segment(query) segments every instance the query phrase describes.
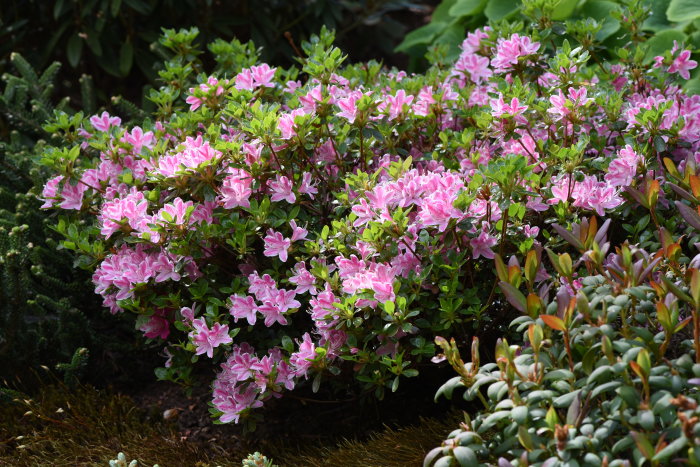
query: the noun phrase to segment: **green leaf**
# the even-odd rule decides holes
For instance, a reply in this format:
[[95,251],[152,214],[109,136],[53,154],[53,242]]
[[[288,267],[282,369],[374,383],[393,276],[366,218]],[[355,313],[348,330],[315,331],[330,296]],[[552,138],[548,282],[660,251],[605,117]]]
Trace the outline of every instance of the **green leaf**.
[[75,69],[80,61],[81,55],[82,55],[83,41],[76,32],[68,41],[67,46],[66,53],[69,64]]
[[402,42],[395,48],[395,52],[406,52],[412,47],[420,45],[426,45],[432,43],[437,34],[443,31],[447,27],[447,23],[437,22],[432,22],[407,34]]
[[511,412],[508,410],[503,410],[490,414],[479,427],[477,431],[479,433],[483,433],[487,431],[492,427],[498,423],[499,421],[509,417]]
[[456,18],[460,18],[466,16],[470,16],[475,15],[482,12],[486,5],[487,0],[458,0],[449,10],[450,15]]
[[453,449],[453,454],[454,458],[458,461],[460,467],[470,467],[479,465],[477,458],[473,450],[467,447],[463,446],[458,446]]
[[507,18],[517,11],[520,7],[520,1],[506,0],[489,0],[485,10],[485,14],[490,21],[498,21]]
[[642,30],[660,31],[669,28],[669,22],[667,18],[666,13],[670,3],[670,0],[652,0],[650,3],[651,10],[648,19],[643,23]]
[[112,0],[111,3],[110,8],[110,12],[112,16],[113,17],[117,17],[119,13],[121,6],[121,0]]
[[696,0],[671,0],[668,8],[666,11],[666,15],[669,21],[676,22],[681,22],[694,20],[696,18],[700,17],[700,3]]
[[700,94],[700,78],[695,78],[688,81],[683,85],[683,89],[687,94],[691,95],[695,95]]
[[581,10],[581,17],[590,17],[594,19],[599,23],[602,23],[602,28],[596,35],[596,40],[603,41],[615,33],[620,29],[620,24],[618,20],[612,17],[611,13],[619,8],[618,4],[614,2],[605,0],[593,0],[585,3]]
[[632,437],[639,450],[646,459],[651,459],[654,455],[654,449],[651,443],[647,437],[643,433],[632,431],[631,434]]
[[669,458],[683,448],[688,444],[688,440],[683,434],[679,438],[673,441],[660,451],[656,453],[652,459],[652,461],[657,462],[664,462],[669,461]]
[[133,62],[133,46],[130,41],[127,41],[122,44],[120,51],[120,55],[119,70],[122,75],[126,76],[131,69]]
[[644,62],[649,63],[653,60],[655,56],[662,55],[673,47],[674,40],[680,43],[687,41],[687,35],[680,31],[673,29],[661,31],[656,34],[646,43],[648,47]]
[[578,0],[560,0],[556,7],[554,9],[552,13],[552,20],[559,21],[567,19],[571,17],[578,3]]

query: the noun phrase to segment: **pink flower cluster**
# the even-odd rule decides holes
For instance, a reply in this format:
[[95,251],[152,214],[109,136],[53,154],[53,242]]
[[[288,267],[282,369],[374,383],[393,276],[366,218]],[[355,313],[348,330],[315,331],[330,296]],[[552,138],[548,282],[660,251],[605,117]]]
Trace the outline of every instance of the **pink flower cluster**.
[[113,314],[120,311],[117,301],[133,297],[136,287],[144,286],[150,282],[159,283],[170,280],[179,281],[183,274],[191,278],[202,276],[196,264],[186,257],[174,257],[165,251],[147,252],[144,245],[140,244],[133,248],[124,245],[114,253],[107,256],[100,264],[93,275],[93,281],[96,287],[95,292],[104,296],[104,305],[110,309]]
[[[105,113],[91,117],[82,142],[101,142],[82,148],[85,156],[98,152],[90,169],[74,168],[48,180],[42,194],[43,206],[90,213],[96,222],[95,239],[108,245],[93,276],[97,292],[114,313],[141,299],[154,311],[140,327],[147,338],[173,339],[183,323],[188,344],[170,347],[225,360],[214,384],[214,403],[224,422],[235,421],[310,375],[361,349],[347,350],[354,338],[374,355],[397,355],[420,330],[407,318],[398,332],[362,328],[379,316],[388,323],[406,290],[440,291],[440,280],[420,282],[432,269],[431,258],[441,258],[448,266],[453,254],[465,260],[464,270],[489,273],[495,253],[520,243],[536,244],[553,216],[610,215],[626,201],[621,194],[625,187],[638,185],[642,169],[653,159],[647,149],[651,134],[639,121],[640,113],[665,106],[657,130],[673,133],[682,142],[669,157],[700,159],[700,96],[686,96],[675,86],[652,90],[636,84],[623,64],[611,70],[612,86],[624,96],[615,131],[600,98],[603,86],[595,75],[574,81],[563,79],[578,70],[550,70],[540,54],[541,44],[519,34],[499,38],[487,29],[469,34],[453,67],[426,77],[383,72],[376,82],[358,83],[357,74],[330,73],[322,79],[279,83],[275,76],[288,76],[264,63],[244,69],[229,82],[212,76],[191,90],[185,101],[195,117],[188,128],[182,119],[158,122],[151,127],[122,128],[120,119]],[[243,120],[256,118],[246,107],[262,103],[273,118],[265,131],[255,132],[220,108],[220,97],[244,97]],[[300,340],[293,346],[274,347],[260,358],[251,345],[233,341],[234,326],[249,327],[252,343],[256,330],[268,337],[284,332]],[[204,285],[222,292],[207,303],[207,314],[196,319],[191,308],[182,308],[179,315],[149,301],[153,296],[171,301],[211,298],[200,280],[201,270],[213,274]],[[504,183],[485,169],[512,159],[524,160],[528,168]],[[686,52],[656,62],[685,78],[696,65]],[[515,93],[507,85],[518,79],[525,84]],[[529,77],[528,68],[536,65],[543,72]]]

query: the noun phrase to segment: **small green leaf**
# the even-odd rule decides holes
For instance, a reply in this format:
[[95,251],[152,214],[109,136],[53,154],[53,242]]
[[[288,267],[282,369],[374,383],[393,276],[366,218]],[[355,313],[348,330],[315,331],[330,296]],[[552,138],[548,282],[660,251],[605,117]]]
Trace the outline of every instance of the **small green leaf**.
[[119,72],[124,76],[128,75],[131,69],[133,62],[133,46],[130,41],[127,41],[122,44],[120,51]]
[[67,46],[66,53],[69,64],[74,68],[79,64],[82,53],[83,41],[76,32],[68,41]]

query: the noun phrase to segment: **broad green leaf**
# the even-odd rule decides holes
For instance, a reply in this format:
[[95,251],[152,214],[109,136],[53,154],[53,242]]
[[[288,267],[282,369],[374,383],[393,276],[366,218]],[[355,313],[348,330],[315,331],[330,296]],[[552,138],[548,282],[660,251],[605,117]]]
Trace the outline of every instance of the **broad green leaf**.
[[604,0],[593,0],[585,3],[581,10],[581,17],[590,17],[602,24],[601,30],[596,34],[596,40],[603,41],[615,33],[620,29],[620,23],[611,14],[612,11],[619,9],[619,5],[615,2]]
[[693,95],[700,94],[700,78],[695,78],[686,82],[683,86],[683,90],[688,94]]
[[646,21],[644,22],[642,27],[644,30],[659,31],[669,28],[669,22],[666,15],[670,0],[652,0],[650,4],[651,9],[650,14]]
[[457,2],[450,8],[449,13],[452,17],[459,18],[466,16],[472,16],[482,12],[486,6],[487,0],[457,0]]
[[439,22],[432,22],[407,34],[404,39],[395,49],[396,52],[405,52],[412,47],[419,45],[423,45],[430,44],[434,39],[438,33],[442,31],[447,27],[447,23]]
[[488,0],[488,3],[485,9],[485,14],[490,21],[498,21],[507,18],[518,10],[520,6],[520,1],[506,0]]
[[556,7],[554,9],[552,13],[552,20],[559,21],[567,19],[572,16],[577,5],[579,3],[578,0],[560,0]]
[[458,446],[453,449],[453,454],[454,458],[458,461],[460,467],[467,467],[478,466],[479,464],[478,460],[473,450],[467,447],[463,446]]
[[653,60],[655,56],[663,55],[666,51],[670,50],[673,46],[674,41],[681,42],[685,42],[687,39],[687,35],[680,31],[672,29],[668,30],[662,31],[654,35],[647,43],[647,53],[645,57],[645,62],[649,63]]
[[700,2],[697,0],[671,0],[666,13],[668,20],[674,22],[681,22],[694,20],[696,18],[700,17]]

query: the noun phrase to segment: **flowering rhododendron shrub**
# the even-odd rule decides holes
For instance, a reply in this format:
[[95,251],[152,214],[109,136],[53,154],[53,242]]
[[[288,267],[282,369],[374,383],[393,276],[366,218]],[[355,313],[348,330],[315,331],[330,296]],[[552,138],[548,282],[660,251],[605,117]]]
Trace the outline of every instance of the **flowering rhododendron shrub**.
[[[78,264],[93,269],[95,289],[112,313],[132,313],[146,338],[162,340],[168,358],[159,377],[186,383],[193,363],[206,358],[218,366],[213,386],[213,413],[224,423],[250,418],[251,410],[307,381],[314,387],[346,371],[379,396],[418,374],[417,365],[433,357],[435,335],[470,341],[472,336],[502,328],[513,309],[497,285],[516,270],[493,259],[548,246],[553,252],[567,248],[552,237],[552,222],[564,226],[590,215],[637,222],[639,204],[655,205],[646,218],[658,226],[669,203],[658,188],[665,179],[664,158],[690,168],[700,160],[700,96],[686,96],[675,83],[696,66],[680,43],[669,55],[646,65],[643,45],[623,52],[615,64],[601,63],[586,50],[537,30],[499,30],[487,28],[469,33],[456,63],[444,64],[439,56],[425,74],[411,75],[373,63],[342,66],[344,59],[327,30],[304,45],[300,68],[283,69],[256,61],[255,48],[235,42],[211,48],[237,60],[221,60],[214,74],[203,74],[201,61],[176,55],[161,73],[166,85],[150,95],[157,108],[152,120],[128,124],[106,112],[62,129],[73,148],[48,150],[43,161],[57,171],[42,193],[45,207],[63,210],[57,229],[66,235],[64,246],[80,253]],[[582,285],[573,271],[555,285],[574,294]],[[550,274],[542,264],[527,272],[532,281],[545,281]],[[528,297],[527,306],[538,306],[537,299]]]

